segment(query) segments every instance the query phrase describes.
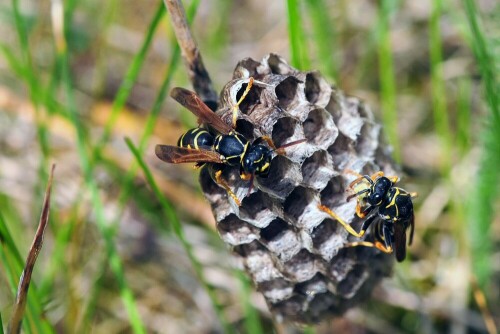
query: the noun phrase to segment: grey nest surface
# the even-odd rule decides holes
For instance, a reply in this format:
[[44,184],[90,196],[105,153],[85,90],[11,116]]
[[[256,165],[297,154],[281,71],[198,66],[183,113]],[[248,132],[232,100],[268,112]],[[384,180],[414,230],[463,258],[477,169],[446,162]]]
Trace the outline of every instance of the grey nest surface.
[[371,110],[357,98],[348,96],[327,81],[317,71],[302,72],[290,66],[278,55],[270,54],[260,62],[246,58],[236,66],[233,79],[222,90],[217,113],[227,124],[231,122],[233,107],[251,77],[257,80],[240,106],[236,130],[250,140],[265,136],[271,137],[277,147],[305,138],[306,142],[288,147],[285,154],[275,154],[268,177],[255,177],[253,184],[240,178],[238,168],[225,167],[222,176],[241,202],[241,207],[215,182],[210,168],[203,168],[200,177],[203,192],[211,205],[221,237],[241,260],[256,287],[264,296],[276,319],[305,323],[313,323],[330,316],[339,315],[369,297],[371,292],[384,276],[390,275],[394,261],[392,256],[368,247],[344,247],[346,243],[356,240],[337,222],[318,208],[319,204],[326,205],[359,231],[361,220],[355,216],[356,200],[346,201],[348,184],[357,177],[351,171],[363,174],[370,174],[379,171],[394,175],[394,169],[387,146],[383,144],[380,125],[375,122]]

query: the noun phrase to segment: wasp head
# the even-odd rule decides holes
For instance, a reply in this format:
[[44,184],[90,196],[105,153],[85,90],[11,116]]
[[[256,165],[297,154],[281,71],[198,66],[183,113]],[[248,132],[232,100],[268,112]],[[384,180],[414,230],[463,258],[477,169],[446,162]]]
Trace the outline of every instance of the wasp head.
[[372,186],[369,194],[367,198],[368,203],[373,206],[378,206],[382,205],[389,191],[393,185],[392,181],[386,177],[382,176],[377,179]]
[[243,157],[241,165],[241,169],[240,173],[245,174],[253,174],[258,175],[262,177],[266,177],[269,172],[271,159],[272,155],[272,151],[267,147],[263,145],[258,144],[256,145],[249,145]]

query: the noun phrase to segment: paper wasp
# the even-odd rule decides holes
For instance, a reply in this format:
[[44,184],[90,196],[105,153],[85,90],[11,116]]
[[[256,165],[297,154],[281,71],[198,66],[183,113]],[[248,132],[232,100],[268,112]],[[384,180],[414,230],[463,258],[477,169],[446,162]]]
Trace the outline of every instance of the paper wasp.
[[348,202],[352,198],[357,197],[356,215],[360,218],[368,217],[363,223],[359,233],[355,231],[352,227],[336,214],[325,206],[320,205],[319,208],[333,217],[351,234],[357,237],[361,238],[374,221],[379,218],[372,227],[372,234],[375,242],[362,241],[353,242],[346,245],[350,247],[361,246],[374,247],[386,253],[392,253],[394,250],[397,261],[400,262],[404,260],[406,256],[406,231],[410,227],[409,246],[412,243],[414,231],[414,214],[412,198],[416,197],[416,193],[409,193],[403,189],[393,185],[399,181],[398,177],[386,177],[383,172],[377,172],[371,176],[365,175],[361,175],[350,184],[348,188],[355,192],[347,198]]
[[253,78],[251,78],[243,94],[233,108],[233,127],[226,123],[209,108],[195,93],[183,88],[174,88],[169,95],[199,118],[200,127],[188,130],[178,141],[177,146],[163,145],[156,145],[155,154],[162,160],[169,163],[196,163],[197,168],[207,163],[212,163],[220,165],[214,174],[214,181],[225,189],[238,205],[242,204],[221,176],[223,165],[240,167],[240,177],[251,182],[249,193],[253,184],[253,179],[255,175],[266,177],[269,172],[273,153],[284,154],[284,148],[293,145],[306,141],[306,139],[295,141],[280,147],[276,148],[271,138],[263,136],[257,139],[252,143],[243,136],[234,130],[238,106],[248,93],[253,83]]

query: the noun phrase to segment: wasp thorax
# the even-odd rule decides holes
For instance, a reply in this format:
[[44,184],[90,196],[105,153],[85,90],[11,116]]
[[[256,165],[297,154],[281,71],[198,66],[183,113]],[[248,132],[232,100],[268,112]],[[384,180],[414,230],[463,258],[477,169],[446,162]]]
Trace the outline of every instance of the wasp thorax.
[[[383,254],[377,249],[363,247],[345,248],[348,234],[337,222],[318,208],[322,202],[359,231],[360,219],[354,220],[357,201],[346,202],[346,190],[356,177],[345,170],[351,170],[361,174],[371,174],[382,170],[388,175],[395,175],[387,147],[380,144],[380,126],[374,121],[371,111],[359,99],[347,96],[315,71],[301,72],[290,66],[279,56],[272,54],[259,61],[244,59],[237,65],[233,79],[222,89],[217,115],[229,124],[233,116],[235,101],[252,76],[255,80],[252,88],[239,108],[236,132],[243,134],[250,144],[241,161],[240,172],[267,177],[257,179],[250,195],[249,182],[237,177],[227,177],[229,186],[241,202],[240,206],[235,205],[232,197],[214,181],[207,169],[203,170],[200,177],[202,188],[218,222],[217,227],[223,240],[232,247],[278,320],[283,319],[306,323],[316,322],[328,316],[339,315],[368,298],[375,285],[385,276],[390,274],[394,256]],[[271,146],[254,142],[259,138],[270,138],[277,148],[287,147],[286,154],[281,150],[272,151]],[[358,190],[366,190],[361,196],[367,200],[370,182],[359,184]],[[292,146],[285,145],[306,138],[305,142]]]
[[389,190],[392,188],[393,184],[387,177],[379,177],[375,182],[373,186],[373,190],[368,197],[368,200],[369,204],[376,206],[380,205],[384,202],[383,201],[387,199],[389,194]]
[[214,150],[219,153],[224,157],[226,163],[229,165],[235,166],[239,164],[241,160],[241,157],[244,153],[248,145],[248,140],[239,134],[231,134],[229,135],[218,135],[215,140],[214,145]]

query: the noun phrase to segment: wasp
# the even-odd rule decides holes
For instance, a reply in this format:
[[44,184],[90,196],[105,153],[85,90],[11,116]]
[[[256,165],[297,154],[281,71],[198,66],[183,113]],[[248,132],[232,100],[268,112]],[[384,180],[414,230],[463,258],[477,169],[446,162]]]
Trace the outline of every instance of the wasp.
[[319,205],[319,209],[327,213],[335,219],[351,234],[359,238],[363,237],[370,226],[373,222],[372,233],[375,242],[361,241],[353,242],[346,245],[350,247],[359,246],[374,247],[386,253],[395,253],[396,258],[399,263],[404,260],[406,256],[406,244],[407,238],[406,233],[409,227],[410,231],[408,245],[412,244],[414,231],[414,214],[412,198],[416,197],[417,193],[410,193],[403,189],[394,186],[399,180],[398,176],[391,177],[387,177],[380,171],[371,176],[365,175],[361,175],[349,185],[348,190],[355,192],[347,198],[348,201],[355,197],[357,198],[356,215],[360,218],[366,218],[362,224],[360,232],[356,232],[351,226],[326,206]]
[[[200,167],[207,163],[217,164],[221,167],[225,165],[239,167],[242,180],[251,180],[250,192],[252,188],[254,176],[266,177],[269,172],[273,153],[284,154],[284,148],[293,145],[306,141],[306,139],[298,140],[276,148],[271,138],[265,136],[258,138],[253,142],[251,142],[235,130],[237,109],[240,104],[248,93],[254,81],[251,77],[244,93],[233,108],[233,126],[227,124],[208,107],[195,93],[183,88],[174,88],[171,92],[170,96],[198,117],[199,127],[189,130],[180,137],[176,146],[164,145],[156,145],[155,152],[157,157],[166,162],[175,164],[182,163],[196,163],[196,167]],[[222,168],[218,168],[214,174],[214,181],[225,189],[238,205],[241,205],[240,201],[222,177]]]

